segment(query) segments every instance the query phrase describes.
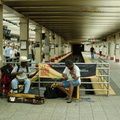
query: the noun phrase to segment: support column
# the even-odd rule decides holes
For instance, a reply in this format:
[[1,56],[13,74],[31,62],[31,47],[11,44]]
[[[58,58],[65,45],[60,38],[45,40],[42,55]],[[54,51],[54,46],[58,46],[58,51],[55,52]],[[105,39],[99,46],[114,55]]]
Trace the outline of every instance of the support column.
[[51,34],[51,53],[50,51],[51,58],[51,62],[55,62],[55,45],[54,42],[55,44],[54,37],[53,33],[51,33]]
[[64,55],[64,40],[65,39],[61,38],[61,57],[65,56]]
[[72,49],[72,47],[70,43],[68,43],[68,53],[70,53]]
[[116,43],[115,44],[115,54],[116,52],[115,57],[115,62],[119,62],[119,55],[120,47],[119,49],[120,43],[119,45],[120,39],[119,41],[120,37],[120,33],[119,32],[115,34]]
[[105,47],[103,46],[105,46],[103,42],[102,47],[102,56],[105,57]]
[[67,42],[66,47],[67,45],[66,50],[66,55],[68,53],[69,49],[69,44]]
[[108,44],[109,38],[108,36],[107,39],[105,46],[106,47],[105,56],[107,59],[108,57],[108,46],[109,42]]
[[45,30],[45,36],[46,34],[45,43],[45,62],[50,62],[50,52],[49,39],[49,32],[46,28]]
[[111,37],[110,48],[110,60],[114,60],[114,47],[115,49],[114,45],[115,47],[114,40],[114,36]]
[[107,44],[105,42],[103,45],[103,57],[107,57]]
[[67,48],[67,44],[65,42],[64,44],[64,55],[66,55]]
[[61,58],[62,53],[61,55],[62,49],[62,43],[61,45],[62,41],[61,43],[61,38],[60,35],[58,39],[59,39],[58,43],[59,41],[58,45],[59,43],[58,47],[59,45],[58,50],[59,48],[59,56],[57,57]]
[[58,47],[58,43],[59,39],[58,41],[58,36],[59,35],[55,34],[55,60],[58,60],[59,51]]
[[0,50],[0,67],[4,66],[3,65],[3,7],[1,1],[1,0],[0,1],[0,47],[1,45]]
[[21,56],[28,56],[29,47],[26,47],[30,44],[28,43],[29,35],[29,20],[25,17],[21,17],[20,20],[20,44],[21,48],[22,48],[20,52]]
[[39,44],[39,47],[36,47],[36,56],[35,59],[36,57],[36,62],[39,62],[37,63],[42,62],[42,26],[38,25],[36,25],[36,31],[35,29],[36,35],[36,42],[40,43]]

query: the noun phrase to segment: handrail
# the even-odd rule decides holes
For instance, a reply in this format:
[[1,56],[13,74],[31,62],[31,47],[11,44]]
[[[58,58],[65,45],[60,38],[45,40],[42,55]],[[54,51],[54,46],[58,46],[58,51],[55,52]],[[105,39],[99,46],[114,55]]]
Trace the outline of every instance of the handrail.
[[[101,74],[97,76],[99,76],[99,80],[105,82],[103,85],[103,89],[105,89],[106,88],[107,90],[107,94],[109,97],[110,91],[110,64],[105,60],[99,57],[98,62],[100,62],[98,63],[102,65],[98,67],[103,69],[99,69],[99,74]],[[107,81],[107,85],[106,83]],[[104,88],[104,87],[105,87],[105,88]]]
[[[109,96],[110,82],[110,76],[109,78],[110,74],[110,66],[108,62],[103,59],[99,58],[101,59],[98,59],[99,63],[86,63],[89,64],[97,64],[96,71],[97,69],[99,74],[96,74],[96,80],[98,77],[98,81],[96,82],[97,81],[93,82],[81,82],[81,84],[98,84],[103,85],[103,88],[101,89],[82,89],[81,87],[80,91],[107,91],[107,95]],[[41,82],[42,83],[57,83],[58,82],[56,78],[56,80],[51,82],[52,81],[41,81],[39,77],[39,86]],[[55,64],[59,64],[57,65],[62,64],[66,64],[61,62],[59,63],[54,63],[50,62],[48,63],[42,63],[45,64],[52,64],[50,65]],[[37,62],[33,62],[35,63],[30,63],[33,64],[40,64]],[[77,64],[87,64],[85,63],[74,63]],[[37,68],[35,67],[30,67],[33,68]],[[12,63],[14,62],[9,62]],[[15,61],[14,63],[16,63]],[[39,87],[40,89],[40,86]]]

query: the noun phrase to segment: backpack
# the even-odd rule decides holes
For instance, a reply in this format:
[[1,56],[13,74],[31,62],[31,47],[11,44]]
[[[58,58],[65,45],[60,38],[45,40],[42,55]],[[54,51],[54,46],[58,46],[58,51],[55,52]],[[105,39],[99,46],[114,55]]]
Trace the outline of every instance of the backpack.
[[[6,76],[5,79],[6,77],[10,79],[9,81],[10,83],[12,79],[16,78],[16,76],[12,76],[11,73],[13,69],[13,66],[9,64],[6,65],[1,68],[2,73],[2,77],[3,79],[5,75]],[[17,72],[19,71],[20,65],[18,65]],[[28,74],[28,67],[26,65],[27,72]],[[2,79],[3,82],[7,80]],[[5,84],[4,82],[3,84]]]
[[56,92],[56,86],[55,88],[53,87],[46,86],[46,90],[44,92],[44,97],[48,99],[58,98],[58,96]]
[[11,76],[11,71],[13,70],[13,66],[12,66],[9,64],[6,65],[1,68],[1,79],[2,77],[1,82],[1,91],[3,91],[3,84],[4,86],[4,94],[8,93],[10,91],[11,87],[11,83],[12,79],[14,79],[15,76]]
[[7,64],[1,68],[1,72],[4,72],[8,78],[9,77],[11,76],[11,71],[13,70],[13,66],[9,64]]
[[14,77],[15,76],[11,76],[11,71],[13,70],[13,66],[9,64],[7,64],[1,68],[2,78],[2,84],[6,84],[10,82],[11,82],[11,81]]
[[15,52],[15,57],[19,57],[20,55],[20,53],[18,51],[16,54]]
[[[1,79],[2,77],[1,82],[0,88],[1,87],[0,91],[2,91],[3,87],[3,85],[5,85],[5,89],[4,93],[8,93],[10,91],[11,87],[11,81],[17,76],[12,76],[11,73],[13,69],[13,66],[9,64],[7,64],[1,68],[1,77],[2,75]],[[18,65],[17,73],[19,71],[20,65]],[[28,68],[26,65],[26,67],[28,73]]]

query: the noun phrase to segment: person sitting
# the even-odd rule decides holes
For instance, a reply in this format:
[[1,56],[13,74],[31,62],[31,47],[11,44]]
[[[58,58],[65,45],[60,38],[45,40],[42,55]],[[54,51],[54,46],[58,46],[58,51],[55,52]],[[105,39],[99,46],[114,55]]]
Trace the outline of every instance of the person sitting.
[[[29,74],[31,71],[29,67],[28,66],[28,61],[31,61],[25,56],[21,56],[20,59],[21,64],[18,66],[18,65],[15,66],[11,73],[12,76],[16,76],[11,82],[11,86],[13,90],[13,93],[18,93],[17,89],[19,84],[22,82],[23,82],[25,87],[24,92],[26,95],[29,91],[30,87],[30,82],[29,78],[31,78],[37,74],[39,70],[40,69],[36,69],[36,72],[32,74]],[[29,72],[28,75],[25,73]],[[19,67],[19,70],[18,68]]]
[[[81,83],[80,75],[80,71],[79,67],[74,64],[73,63],[71,60],[66,60],[65,63],[66,67],[63,72],[62,76],[63,76],[65,81],[63,81],[59,83],[58,84],[58,88],[64,92],[65,94],[66,92],[67,97],[63,99],[68,100],[67,103],[71,103],[72,102],[72,98],[73,90],[75,86],[79,86]],[[64,88],[69,88],[69,91],[68,91]]]

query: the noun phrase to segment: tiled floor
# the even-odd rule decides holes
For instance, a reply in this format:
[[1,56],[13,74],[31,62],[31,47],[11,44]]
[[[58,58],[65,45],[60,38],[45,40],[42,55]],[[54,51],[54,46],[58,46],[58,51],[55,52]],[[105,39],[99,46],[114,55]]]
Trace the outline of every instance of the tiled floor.
[[[111,68],[110,72],[111,74],[111,81],[112,79],[111,86],[115,87],[112,89],[116,89],[116,95],[110,95],[109,97],[105,96],[85,95],[83,97],[82,95],[80,100],[75,100],[71,103],[70,104],[66,103],[66,101],[61,98],[53,99],[46,99],[45,104],[41,105],[37,105],[21,103],[8,103],[6,99],[0,99],[0,120],[120,120],[120,78],[120,63],[116,63],[113,61],[109,61]],[[95,60],[92,61],[95,62],[98,56],[95,56]]]

